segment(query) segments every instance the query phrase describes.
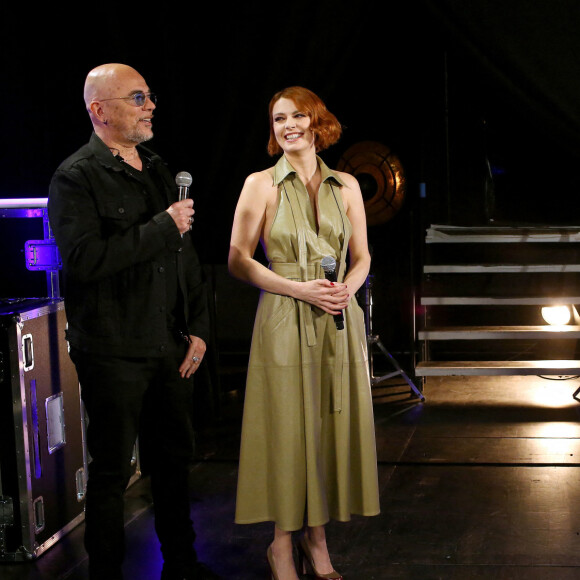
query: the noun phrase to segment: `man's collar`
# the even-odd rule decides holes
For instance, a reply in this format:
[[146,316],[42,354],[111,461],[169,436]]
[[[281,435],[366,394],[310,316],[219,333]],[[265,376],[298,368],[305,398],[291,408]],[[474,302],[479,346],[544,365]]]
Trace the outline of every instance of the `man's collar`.
[[[115,156],[111,150],[97,134],[93,132],[90,139],[89,144],[92,151],[102,165],[116,169],[120,169],[115,160]],[[136,145],[139,153],[145,162],[148,164],[155,162],[162,161],[160,156],[143,145]]]

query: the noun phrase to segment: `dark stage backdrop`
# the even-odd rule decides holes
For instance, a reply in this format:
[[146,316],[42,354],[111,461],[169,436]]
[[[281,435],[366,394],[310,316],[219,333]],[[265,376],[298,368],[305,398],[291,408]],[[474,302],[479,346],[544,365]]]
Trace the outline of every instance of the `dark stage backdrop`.
[[[577,168],[580,157],[580,4],[574,0],[554,0],[550,2],[535,0],[483,0],[466,2],[459,0],[426,0],[425,5],[438,31],[436,45],[445,47],[447,52],[447,90],[449,148],[448,217],[451,222],[469,222],[476,219],[478,205],[483,201],[485,218],[509,223],[576,224],[577,218],[572,210],[580,185]],[[487,161],[491,170],[492,184],[486,179]],[[481,196],[482,191],[493,189],[494,195]]]
[[[196,201],[196,238],[203,261],[223,267],[226,261],[234,208],[245,177],[274,163],[266,154],[268,101],[275,91],[293,84],[305,85],[318,93],[346,127],[341,141],[321,156],[333,167],[352,144],[371,140],[387,145],[400,159],[408,182],[403,208],[389,221],[368,228],[373,254],[375,329],[389,348],[405,350],[412,337],[412,295],[418,279],[424,228],[430,223],[478,224],[487,223],[560,223],[576,220],[571,209],[578,185],[576,166],[580,155],[579,64],[580,3],[575,0],[471,0],[364,1],[298,0],[290,3],[252,2],[196,6],[191,13],[168,3],[149,7],[109,4],[99,10],[88,7],[83,16],[63,16],[47,9],[19,15],[16,9],[5,9],[0,24],[2,151],[0,157],[0,197],[45,197],[51,175],[59,162],[87,140],[91,130],[82,99],[83,82],[89,69],[105,62],[125,62],[139,70],[159,97],[151,146],[165,158],[174,172],[189,171],[194,175],[193,196]],[[425,183],[426,198],[419,198],[420,184]]]

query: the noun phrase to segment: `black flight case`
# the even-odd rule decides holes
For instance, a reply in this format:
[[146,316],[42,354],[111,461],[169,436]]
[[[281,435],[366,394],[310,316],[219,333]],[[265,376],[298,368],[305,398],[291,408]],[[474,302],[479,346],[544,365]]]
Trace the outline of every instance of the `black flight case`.
[[84,416],[76,371],[69,357],[65,334],[66,320],[63,300],[59,295],[59,279],[60,259],[49,225],[45,198],[0,199],[2,246],[0,254],[3,273],[0,289],[0,561],[32,560],[40,555],[84,519],[85,478],[87,459],[84,442]]
[[78,382],[64,336],[66,322],[63,300],[28,299],[15,302],[13,306],[0,306],[0,561],[30,560],[39,556],[84,519],[86,457],[84,441],[83,415]]

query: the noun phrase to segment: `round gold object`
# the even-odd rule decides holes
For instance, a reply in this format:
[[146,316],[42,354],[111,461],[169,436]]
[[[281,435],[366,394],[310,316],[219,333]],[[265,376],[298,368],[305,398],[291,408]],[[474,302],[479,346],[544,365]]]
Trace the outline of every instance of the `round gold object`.
[[372,141],[365,141],[356,144],[347,149],[338,162],[337,170],[349,173],[356,177],[360,185],[363,197],[368,227],[384,223],[392,218],[402,206],[406,189],[406,181],[403,168],[398,158],[386,145]]

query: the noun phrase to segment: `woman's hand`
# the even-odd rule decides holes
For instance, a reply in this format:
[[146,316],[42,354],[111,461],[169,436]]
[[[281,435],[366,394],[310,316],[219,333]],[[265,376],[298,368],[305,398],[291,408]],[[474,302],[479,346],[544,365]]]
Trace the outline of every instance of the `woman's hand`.
[[309,303],[332,315],[338,314],[342,310],[347,307],[350,299],[347,285],[342,283],[331,282],[325,279],[318,279],[310,281],[298,283],[294,297],[298,299]]

